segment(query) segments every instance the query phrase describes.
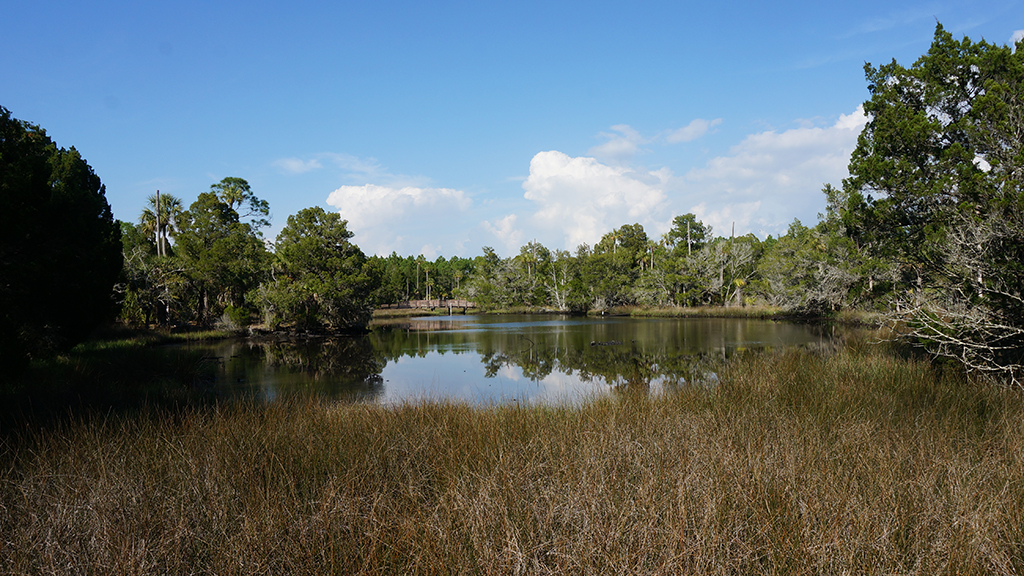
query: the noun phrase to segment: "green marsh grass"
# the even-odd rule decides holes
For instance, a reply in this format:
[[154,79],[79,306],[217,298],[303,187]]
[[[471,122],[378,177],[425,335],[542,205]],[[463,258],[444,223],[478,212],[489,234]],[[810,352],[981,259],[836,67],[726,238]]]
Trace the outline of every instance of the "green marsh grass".
[[[443,308],[439,307],[432,310],[423,308],[385,309],[377,309],[373,311],[373,319],[379,319],[404,318],[423,316],[445,316],[449,314],[447,306]],[[466,313],[460,308],[455,308],[452,313],[459,314],[473,314],[479,311],[476,309],[469,309]]]
[[33,360],[25,372],[0,385],[0,435],[5,424],[28,417],[84,409],[88,411],[130,408],[146,402],[164,405],[187,405],[213,400],[210,387],[216,366],[203,356],[206,352],[177,347],[171,350],[162,349],[160,345],[195,340],[197,335],[204,335],[203,340],[225,338],[221,332],[169,334],[148,330],[116,330],[105,335],[109,338],[86,341],[60,355]]
[[636,308],[624,308],[622,313],[635,317],[697,318],[735,318],[768,319],[782,317],[784,312],[781,308],[766,306],[737,306],[731,307],[719,306],[686,307],[678,306],[668,307]]
[[688,388],[656,398],[630,391],[575,407],[470,407],[441,401],[393,406],[332,403],[309,399],[267,405],[239,404],[171,412],[149,408],[100,418],[70,418],[43,431],[29,427],[4,433],[0,474],[0,569],[3,573],[230,574],[1014,574],[1024,572],[1024,401],[1018,391],[977,384],[924,362],[861,346],[829,357],[801,351],[741,356],[723,368],[716,388]]

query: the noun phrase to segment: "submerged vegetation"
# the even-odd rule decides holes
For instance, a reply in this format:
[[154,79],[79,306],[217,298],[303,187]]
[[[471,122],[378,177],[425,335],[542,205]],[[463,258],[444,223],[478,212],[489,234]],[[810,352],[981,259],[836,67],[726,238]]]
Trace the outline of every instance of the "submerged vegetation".
[[955,370],[940,370],[928,362],[865,347],[828,356],[796,351],[739,357],[727,366],[717,387],[693,387],[655,398],[627,393],[576,407],[498,407],[479,409],[444,402],[386,407],[313,401],[194,409],[172,413],[150,410],[90,419],[74,417],[43,430],[29,427],[6,431],[0,469],[0,571],[15,573],[422,573],[848,573],[1009,574],[1024,571],[1024,399],[1012,389],[976,385]]

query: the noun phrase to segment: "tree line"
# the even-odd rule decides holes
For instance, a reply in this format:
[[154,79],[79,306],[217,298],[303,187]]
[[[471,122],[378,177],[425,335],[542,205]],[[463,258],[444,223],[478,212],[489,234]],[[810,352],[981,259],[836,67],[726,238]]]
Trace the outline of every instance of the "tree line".
[[120,223],[125,264],[121,280],[114,288],[121,303],[120,320],[130,324],[182,324],[244,326],[257,322],[272,329],[285,324],[301,329],[356,330],[366,325],[375,306],[404,300],[453,297],[462,291],[462,282],[473,272],[473,260],[459,258],[428,260],[423,257],[367,257],[352,240],[353,234],[339,214],[313,206],[288,217],[286,225],[272,242],[263,237],[262,229],[269,225],[269,204],[256,196],[245,179],[230,176],[213,185],[185,210],[182,200],[168,194],[153,194],[137,223]]
[[136,224],[113,221],[101,182],[75,150],[58,148],[39,127],[14,119],[0,107],[0,261],[4,355],[22,359],[75,342],[113,309],[124,322],[142,324],[249,324],[343,331],[364,327],[376,305],[411,299],[463,297],[489,308],[538,308],[580,313],[620,306],[738,306],[763,304],[816,315],[847,308],[881,310],[919,345],[977,371],[1018,382],[1024,372],[1024,108],[1024,49],[954,38],[938,24],[930,50],[909,67],[895,63],[865,67],[870,97],[863,106],[868,117],[841,187],[824,186],[825,211],[812,227],[795,220],[780,237],[719,235],[692,214],[676,216],[668,233],[652,239],[640,224],[625,224],[605,234],[594,246],[581,245],[571,252],[528,241],[515,256],[501,258],[488,246],[475,258],[366,257],[339,215],[314,206],[291,216],[276,239],[263,238],[271,211],[242,178],[231,177],[214,184],[187,207],[171,194],[154,194]]
[[139,324],[165,323],[297,325],[304,328],[348,329],[364,325],[373,307],[411,299],[465,298],[491,309],[524,308],[583,313],[618,306],[735,306],[765,304],[817,313],[873,302],[893,288],[894,280],[875,270],[828,219],[809,229],[795,220],[785,236],[760,240],[752,234],[736,237],[714,237],[711,228],[691,214],[675,217],[671,231],[654,241],[640,224],[626,224],[607,233],[595,246],[581,245],[573,252],[548,248],[534,240],[521,247],[517,256],[501,258],[488,246],[475,258],[407,256],[366,257],[353,241],[345,220],[320,208],[308,208],[291,217],[274,242],[266,242],[261,233],[270,210],[265,201],[257,199],[244,179],[231,177],[220,181],[184,210],[181,200],[168,194],[151,197],[137,224],[121,223],[125,268],[118,287],[122,321]]
[[624,306],[662,307],[677,306],[734,306],[767,305],[810,314],[828,313],[851,307],[875,307],[899,284],[880,262],[854,245],[830,217],[809,228],[795,219],[784,236],[762,240],[752,234],[738,236],[713,236],[713,230],[691,213],[675,217],[669,232],[656,239],[649,237],[641,224],[627,224],[606,233],[594,247],[582,243],[574,252],[552,250],[535,241],[521,247],[518,255],[501,259],[488,246],[475,261],[475,269],[462,295],[483,305],[500,308],[535,307],[572,312],[586,312]]
[[181,324],[243,326],[258,322],[273,328],[285,322],[302,329],[315,328],[343,331],[365,327],[373,310],[374,273],[362,251],[350,240],[353,235],[340,215],[315,206],[291,215],[273,243],[267,242],[261,231],[269,225],[269,204],[255,195],[246,180],[230,176],[213,185],[185,210],[181,200],[169,194],[153,194],[137,223],[120,223],[125,267],[115,289],[121,304],[120,320],[133,324]]

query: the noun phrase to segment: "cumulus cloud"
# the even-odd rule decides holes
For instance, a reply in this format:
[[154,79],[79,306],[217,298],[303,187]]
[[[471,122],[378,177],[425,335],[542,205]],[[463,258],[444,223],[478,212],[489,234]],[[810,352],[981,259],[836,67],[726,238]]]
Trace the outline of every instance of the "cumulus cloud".
[[706,134],[712,128],[722,123],[722,119],[718,118],[713,120],[695,119],[686,126],[670,132],[666,135],[666,140],[671,143],[686,142],[695,140]]
[[705,201],[689,209],[702,223],[712,226],[713,234],[719,236],[730,236],[733,232],[733,225],[741,236],[752,229],[752,221],[760,209],[762,201],[750,202],[720,206],[716,209],[709,209]]
[[[439,223],[455,218],[469,209],[473,201],[462,191],[446,188],[425,188],[408,186],[399,188],[370,184],[358,186],[342,186],[332,192],[327,199],[327,204],[338,208],[341,216],[349,221],[349,229],[357,234],[356,242],[369,253],[386,254],[393,250],[411,250],[412,246],[405,246],[403,236],[413,235],[419,238],[429,237],[432,229],[433,237],[446,236],[452,231],[439,227]],[[440,245],[433,245],[429,250],[436,251],[440,249]],[[422,230],[422,236],[414,234]]]
[[461,190],[437,187],[387,173],[376,161],[334,154],[280,160],[278,166],[293,173],[343,167],[351,180],[375,183],[341,186],[331,192],[326,203],[339,209],[364,252],[385,255],[394,250],[402,255],[419,252],[428,256],[478,254],[483,245],[493,245],[502,255],[516,254],[523,242],[535,239],[550,247],[573,249],[581,243],[593,244],[615,227],[638,221],[652,238],[666,232],[673,216],[691,211],[721,235],[729,235],[734,222],[737,236],[753,231],[760,236],[783,233],[795,216],[810,225],[825,205],[820,189],[826,182],[838,186],[847,174],[848,159],[867,120],[861,108],[828,124],[819,119],[793,124],[793,128],[750,134],[723,154],[678,176],[668,168],[642,168],[631,160],[644,144],[682,142],[701,137],[722,122],[718,120],[695,120],[683,128],[645,140],[639,133],[625,124],[613,126],[604,143],[591,150],[594,156],[572,156],[554,150],[536,153],[529,163],[529,174],[521,183],[523,194],[518,202],[498,198],[476,204]]
[[606,139],[606,142],[590,149],[588,154],[602,160],[614,163],[621,163],[630,160],[638,151],[640,145],[646,143],[645,139],[634,129],[628,125],[621,124],[610,127],[615,133],[601,132],[599,136]]
[[655,171],[637,171],[624,167],[606,165],[591,157],[571,157],[558,150],[537,153],[530,162],[530,174],[522,186],[525,192],[524,196],[538,207],[531,220],[532,225],[546,232],[563,234],[566,248],[573,248],[583,242],[594,244],[605,233],[624,223],[638,222],[646,226],[655,224],[656,217],[665,207],[667,199],[664,188],[673,175],[666,169]]
[[1010,39],[1010,43],[1012,51],[1015,52],[1017,43],[1024,39],[1024,29],[1020,30],[1017,30],[1013,32]]
[[432,245],[428,243],[422,246],[419,251],[419,254],[422,254],[426,259],[431,260],[435,260],[439,254],[441,247],[440,245]]
[[523,243],[524,232],[516,227],[517,214],[509,214],[502,218],[495,220],[494,222],[486,221],[482,223],[483,228],[497,239],[504,249],[503,253],[510,254],[518,253],[519,248]]
[[704,167],[690,170],[685,177],[692,196],[699,195],[702,200],[691,211],[701,209],[718,234],[727,231],[735,220],[738,234],[748,232],[779,233],[795,216],[811,223],[823,204],[820,191],[825,183],[839,184],[846,175],[850,154],[867,119],[861,106],[853,113],[841,116],[831,127],[800,127],[781,132],[771,131],[750,135],[730,150],[730,154],[711,159]]

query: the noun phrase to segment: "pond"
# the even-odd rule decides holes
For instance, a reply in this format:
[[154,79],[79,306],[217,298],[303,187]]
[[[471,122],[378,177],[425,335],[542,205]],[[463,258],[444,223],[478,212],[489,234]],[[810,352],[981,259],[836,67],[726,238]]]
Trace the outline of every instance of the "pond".
[[213,363],[214,387],[221,394],[273,400],[287,395],[312,393],[345,399],[388,404],[428,399],[457,401],[480,405],[504,403],[577,403],[588,398],[638,389],[655,395],[682,386],[713,386],[718,379],[714,369],[719,361],[743,350],[795,347],[834,349],[841,339],[834,329],[815,325],[744,319],[657,319],[614,317],[601,318],[552,315],[460,315],[423,317],[373,323],[371,333],[363,337],[266,340],[231,340],[204,347],[207,362]]

